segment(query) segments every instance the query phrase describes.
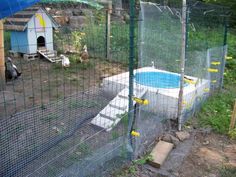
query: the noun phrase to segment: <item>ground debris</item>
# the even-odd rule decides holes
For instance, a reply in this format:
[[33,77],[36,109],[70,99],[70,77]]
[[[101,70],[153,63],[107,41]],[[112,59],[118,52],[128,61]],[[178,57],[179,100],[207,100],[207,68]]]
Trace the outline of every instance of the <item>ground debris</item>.
[[180,132],[175,132],[177,138],[181,141],[183,141],[190,138],[190,136],[189,132],[185,131],[178,131]]
[[160,139],[167,142],[172,143],[173,143],[175,147],[180,143],[179,139],[172,135],[173,134],[167,133],[163,135]]

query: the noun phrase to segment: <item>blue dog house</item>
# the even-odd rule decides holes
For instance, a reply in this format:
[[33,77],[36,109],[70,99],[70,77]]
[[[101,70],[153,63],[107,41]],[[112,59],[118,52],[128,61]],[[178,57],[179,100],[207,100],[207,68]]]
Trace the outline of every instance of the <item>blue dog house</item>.
[[16,13],[12,16],[8,17],[5,22],[4,25],[5,30],[6,30],[10,31],[11,41],[11,51],[16,52],[24,54],[36,54],[38,50],[43,48],[45,50],[50,51],[54,51],[53,44],[53,29],[57,28],[59,26],[58,25],[48,12],[42,7],[38,6],[33,6],[31,7],[26,9],[22,11]]

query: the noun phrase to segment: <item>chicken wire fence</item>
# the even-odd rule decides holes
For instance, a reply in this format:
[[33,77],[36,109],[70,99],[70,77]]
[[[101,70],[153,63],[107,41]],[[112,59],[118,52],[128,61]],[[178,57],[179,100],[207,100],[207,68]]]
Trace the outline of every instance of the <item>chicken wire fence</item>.
[[[198,2],[187,3],[186,16],[186,25],[184,26],[182,1],[173,1],[135,2],[117,1],[102,4],[95,1],[87,1],[90,3],[82,3],[67,1],[45,0],[38,4],[4,19],[5,54],[12,59],[6,61],[14,71],[14,64],[22,75],[16,79],[8,78],[5,88],[1,93],[0,116],[0,130],[1,176],[115,176],[109,171],[124,164],[130,160],[130,156],[137,156],[145,152],[150,143],[159,135],[170,128],[169,120],[178,121],[180,126],[193,114],[203,100],[222,87],[225,57],[227,52],[226,37],[227,15],[225,9],[217,6],[211,6]],[[183,56],[181,51],[183,47],[182,42],[183,36],[187,36],[185,48],[186,53],[184,70],[180,66]],[[137,138],[129,134],[133,130],[141,135]],[[29,51],[35,49],[37,53],[21,52],[23,50]],[[182,82],[183,86],[183,96],[179,95]],[[179,97],[183,98],[180,106]],[[181,79],[181,71],[185,72]],[[181,31],[186,26],[186,32]]]
[[[88,3],[67,1],[43,1],[38,4],[16,13],[10,17],[4,19],[4,28],[6,63],[6,81],[5,89],[1,91],[0,116],[0,128],[1,136],[0,151],[1,155],[0,162],[0,176],[98,176],[128,160],[126,147],[128,118],[126,113],[128,108],[119,109],[120,106],[128,104],[128,99],[123,103],[119,100],[115,100],[111,106],[101,113],[100,113],[114,97],[106,93],[103,86],[104,79],[128,71],[129,49],[129,26],[128,11],[124,3],[122,10],[106,3],[102,4],[92,1]],[[15,71],[15,65],[21,77],[11,75],[11,70]],[[107,131],[109,125],[112,130]],[[123,94],[128,97],[128,92]],[[109,122],[108,126],[104,120]]]
[[148,145],[155,139],[157,134],[161,135],[166,131],[172,131],[171,127],[177,127],[181,129],[183,124],[198,110],[205,99],[215,92],[220,90],[222,85],[225,61],[227,53],[227,19],[230,13],[227,9],[219,6],[211,5],[196,1],[189,1],[185,4],[181,1],[140,1],[139,26],[139,38],[138,43],[139,48],[138,52],[139,54],[138,67],[134,71],[134,89],[137,88],[145,90],[143,97],[149,101],[148,105],[137,108],[135,129],[142,135],[140,138],[135,138],[136,152],[136,156],[146,151]]

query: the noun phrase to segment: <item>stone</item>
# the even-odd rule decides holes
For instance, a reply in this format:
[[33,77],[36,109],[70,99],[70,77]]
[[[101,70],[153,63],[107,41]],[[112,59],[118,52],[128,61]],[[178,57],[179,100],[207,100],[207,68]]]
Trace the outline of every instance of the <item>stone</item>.
[[64,16],[53,16],[53,17],[58,24],[62,25],[66,25],[67,24],[69,20],[68,17]]
[[50,12],[51,10],[51,8],[49,7],[44,8],[46,9],[46,11]]
[[93,17],[93,13],[92,10],[88,9],[82,9],[82,13],[86,16],[91,17]]
[[85,16],[71,16],[69,19],[69,23],[72,28],[80,28],[85,26],[86,18]]
[[64,15],[68,17],[73,16],[73,12],[70,10],[65,10],[64,13]]
[[54,133],[62,133],[60,129],[57,127],[55,126],[51,128],[56,132]]
[[217,175],[216,174],[212,174],[212,173],[207,176],[209,177],[217,177]]
[[164,134],[166,135],[162,136],[161,140],[171,143],[173,143],[175,147],[179,144],[179,139],[174,136],[170,134]]
[[201,144],[206,145],[210,144],[209,143],[209,141],[205,141]]
[[63,15],[63,11],[61,10],[57,10],[56,12],[55,10],[55,15]]
[[190,134],[186,131],[178,131],[180,132],[175,132],[177,138],[181,141],[183,141],[190,138]]
[[[79,9],[73,9],[72,13],[74,17],[75,16],[81,16],[83,12]],[[72,16],[72,15],[71,14],[71,16]]]

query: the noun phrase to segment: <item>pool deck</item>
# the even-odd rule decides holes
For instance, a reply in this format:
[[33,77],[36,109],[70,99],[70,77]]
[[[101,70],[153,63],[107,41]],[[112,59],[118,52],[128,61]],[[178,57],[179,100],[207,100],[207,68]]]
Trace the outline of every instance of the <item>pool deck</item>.
[[[139,84],[134,80],[134,88],[141,88],[147,90],[147,91],[142,98],[148,99],[150,104],[145,106],[143,110],[157,114],[163,117],[173,119],[177,118],[178,106],[178,101],[180,88],[157,88],[143,85]],[[210,81],[203,79],[199,79],[195,77],[187,76],[189,78],[197,84],[189,84],[184,87],[183,94],[183,111],[186,110],[191,109],[198,100],[204,98],[209,92],[207,94],[206,90],[209,90],[210,86]],[[120,74],[109,77],[103,79],[102,86],[104,93],[114,97],[120,92],[124,89],[129,87],[129,71],[124,73]],[[179,74],[162,70],[157,69],[150,67],[145,67],[134,70],[134,74],[142,72],[160,72],[177,75],[179,76]]]
[[[104,89],[104,90],[115,96],[118,92],[127,87],[129,87],[129,72],[127,72],[113,76],[105,78],[104,77],[102,85]],[[156,88],[138,84],[134,79],[134,85],[137,87],[144,87],[148,89],[149,91],[157,93],[175,98],[179,98],[179,88]],[[195,88],[201,87],[202,84],[205,84],[209,82],[210,81],[204,80],[198,80],[198,78],[189,76],[186,76],[189,78],[193,80],[193,82],[197,82],[198,81],[198,83],[197,85],[193,84],[188,84],[188,85],[184,87],[184,95],[191,93],[197,89]],[[134,70],[134,75],[139,72],[161,72],[170,74],[179,75],[179,74],[162,70],[157,69],[150,67],[146,67],[142,68]]]

